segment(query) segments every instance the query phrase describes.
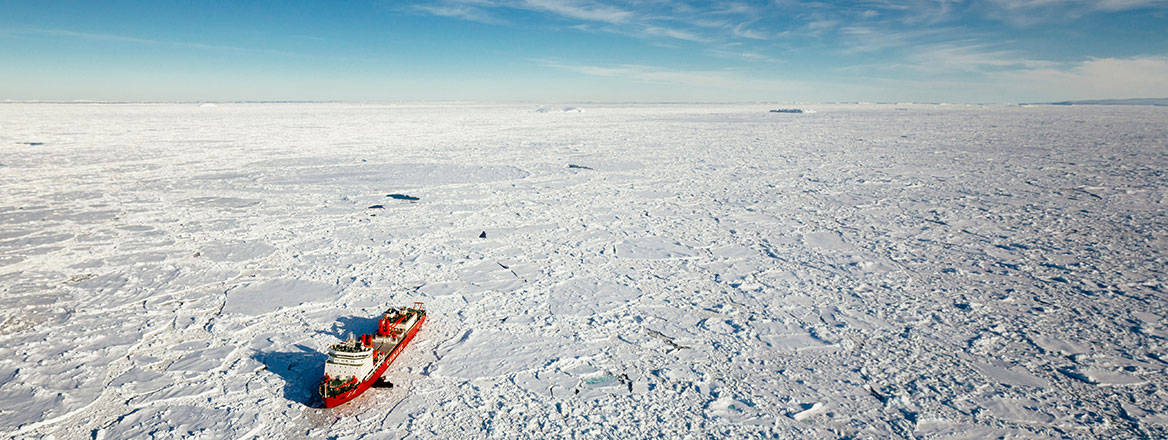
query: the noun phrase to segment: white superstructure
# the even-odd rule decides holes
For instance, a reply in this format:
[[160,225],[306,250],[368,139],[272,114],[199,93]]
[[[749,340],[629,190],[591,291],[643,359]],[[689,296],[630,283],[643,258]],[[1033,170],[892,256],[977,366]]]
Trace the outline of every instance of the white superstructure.
[[360,380],[365,378],[374,368],[372,348],[359,343],[351,337],[347,342],[330,346],[329,357],[325,364],[325,374],[333,379],[345,379],[356,378]]

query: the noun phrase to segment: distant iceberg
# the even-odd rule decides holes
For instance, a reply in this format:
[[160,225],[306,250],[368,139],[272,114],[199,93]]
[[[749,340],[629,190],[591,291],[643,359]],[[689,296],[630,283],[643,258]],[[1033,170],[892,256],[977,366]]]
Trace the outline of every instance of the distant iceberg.
[[[583,110],[582,108],[570,106],[562,107],[562,112],[582,112]],[[546,113],[550,110],[546,107],[541,105],[534,111],[540,113]]]
[[1128,99],[1108,99],[1068,101],[1051,102],[1050,105],[1136,105],[1159,106],[1168,106],[1168,98],[1130,98]]

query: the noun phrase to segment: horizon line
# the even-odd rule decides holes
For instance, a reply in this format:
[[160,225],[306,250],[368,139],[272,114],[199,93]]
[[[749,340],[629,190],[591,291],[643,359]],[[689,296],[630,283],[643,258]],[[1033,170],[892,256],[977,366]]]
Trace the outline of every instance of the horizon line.
[[[59,105],[78,104],[125,105],[158,104],[371,104],[375,105],[398,104],[458,104],[481,105],[558,105],[578,104],[599,105],[672,105],[693,104],[752,105],[773,104],[796,105],[971,105],[975,106],[994,105],[1104,105],[1110,102],[1131,101],[1168,101],[1168,97],[1160,98],[1132,97],[1130,98],[1116,98],[1030,102],[991,101],[985,102],[935,101],[871,101],[859,100],[837,101],[793,101],[771,100],[749,101],[555,101],[518,100],[514,101],[448,100],[349,100],[343,99],[327,100],[275,99],[236,99],[214,100],[192,99],[174,100],[99,100],[81,99],[59,100],[19,99],[0,99],[0,104],[55,104]],[[1113,105],[1132,105],[1163,106],[1168,105],[1160,103],[1136,104],[1128,102]]]

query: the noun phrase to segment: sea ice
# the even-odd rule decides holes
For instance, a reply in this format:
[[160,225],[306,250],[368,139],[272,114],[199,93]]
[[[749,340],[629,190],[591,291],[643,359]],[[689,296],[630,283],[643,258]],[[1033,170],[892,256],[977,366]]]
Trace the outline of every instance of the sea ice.
[[[1164,263],[1168,258],[1167,107],[821,105],[813,115],[775,115],[764,104],[590,104],[584,113],[575,106],[444,104],[3,104],[0,114],[0,438],[1000,438],[1168,438],[1168,303]],[[312,406],[327,347],[348,333],[370,332],[386,306],[424,302],[430,318],[386,375],[395,387],[372,389],[346,405],[328,410]]]

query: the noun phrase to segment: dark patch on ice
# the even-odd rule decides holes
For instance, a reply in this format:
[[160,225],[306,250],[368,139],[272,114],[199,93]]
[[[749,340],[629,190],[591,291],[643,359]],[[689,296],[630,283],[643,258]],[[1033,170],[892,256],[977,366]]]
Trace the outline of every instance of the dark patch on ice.
[[956,269],[952,268],[945,268],[940,271],[943,273],[956,273]]
[[251,357],[265,366],[267,370],[281,377],[286,382],[283,391],[284,398],[311,407],[321,407],[316,391],[323,365],[327,357],[324,353],[311,349],[303,345],[298,344],[294,346],[299,351],[289,352],[263,352],[257,353]]
[[66,283],[76,283],[88,280],[94,278],[98,276],[97,274],[89,273],[82,274],[78,274],[72,275],[69,279],[64,282]]
[[1081,381],[1093,385],[1097,383],[1087,376],[1072,369],[1064,367],[1065,368],[1059,368],[1058,371],[1067,376],[1073,379]]
[[870,394],[881,402],[881,403],[886,404],[891,399],[887,396],[886,396],[876,389],[870,385],[867,385],[867,389]]
[[903,408],[899,408],[905,419],[915,425],[918,419],[918,412],[914,412]]
[[45,144],[42,142],[21,142],[20,144],[31,146],[41,146]]
[[1065,271],[1070,271],[1067,267],[1056,264],[1048,263],[1042,263],[1039,265],[1046,267],[1060,270]]
[[805,112],[801,109],[793,108],[782,108],[778,109],[773,109],[768,112],[775,113],[781,113],[800,114]]
[[964,310],[969,310],[970,308],[970,304],[966,303],[955,303],[954,306],[959,309]]
[[645,328],[646,332],[649,336],[656,337],[660,339],[664,342],[672,347],[670,351],[675,350],[690,349],[691,347],[678,344],[675,342],[674,338],[667,336],[660,332],[649,328]]
[[1102,197],[1085,189],[1081,188],[1072,188],[1073,191],[1076,191],[1097,199],[1100,200],[1104,199]]
[[387,380],[384,376],[377,379],[372,385],[372,387],[379,388],[393,388],[394,384]]
[[572,164],[568,164],[567,168],[574,169],[593,170],[593,168],[587,166]]
[[376,331],[378,319],[374,318],[354,316],[342,317],[337,319],[337,324],[334,324],[331,334],[335,336],[339,339],[344,339],[349,332],[355,335],[370,334]]
[[482,238],[486,238],[487,236],[486,232],[484,231],[482,231],[480,235],[477,237]]
[[367,208],[368,209],[383,209],[384,207],[383,205],[377,204],[376,205],[372,205]]
[[783,260],[782,258],[772,251],[772,250],[769,246],[765,245],[763,247],[763,251],[766,256],[773,259],[779,260]]
[[1020,270],[1020,266],[1016,264],[1008,263],[1000,261],[995,263],[996,265],[1013,270]]
[[386,197],[398,200],[416,201],[420,198],[412,196],[403,194],[398,194],[387,194]]

